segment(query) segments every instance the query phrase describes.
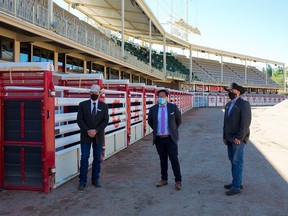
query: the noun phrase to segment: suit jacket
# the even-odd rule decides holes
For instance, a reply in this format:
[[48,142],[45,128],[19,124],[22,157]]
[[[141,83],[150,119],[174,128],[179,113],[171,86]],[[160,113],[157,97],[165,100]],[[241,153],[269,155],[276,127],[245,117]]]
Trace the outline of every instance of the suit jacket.
[[[90,143],[95,139],[97,144],[104,144],[105,136],[105,132],[104,130],[106,126],[107,126],[109,121],[108,108],[106,104],[104,102],[98,101],[98,104],[96,116],[93,117],[91,111],[91,99],[84,101],[79,104],[77,118],[77,123],[80,128],[80,134],[81,143]],[[91,129],[96,129],[97,133],[95,138],[88,137],[87,131]]]
[[223,134],[223,139],[224,139],[230,142],[233,142],[235,138],[245,143],[247,143],[248,140],[250,135],[250,129],[249,129],[251,121],[251,111],[250,102],[246,101],[239,97],[236,101],[228,117],[228,110],[231,103],[231,101],[228,102],[225,107],[224,121]]
[[[181,123],[181,113],[177,106],[176,105],[171,103],[167,103],[168,124],[169,132],[172,139],[175,144],[177,144],[179,139],[178,129]],[[150,108],[148,116],[148,123],[153,130],[153,144],[155,143],[156,135],[157,135],[158,119],[158,112],[159,106],[160,105],[156,104]]]

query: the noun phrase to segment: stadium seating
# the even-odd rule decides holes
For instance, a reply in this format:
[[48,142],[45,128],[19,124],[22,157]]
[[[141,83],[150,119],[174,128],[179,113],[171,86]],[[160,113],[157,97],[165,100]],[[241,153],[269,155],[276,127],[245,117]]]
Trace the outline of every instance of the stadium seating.
[[[226,83],[236,82],[245,85],[262,86],[266,86],[266,76],[259,70],[255,67],[251,66],[247,67],[247,79],[245,83],[245,66],[240,64],[231,63],[225,62],[223,64],[223,81],[221,81],[221,64],[219,61],[201,58],[193,57],[192,66],[192,80],[205,82],[210,83]],[[167,70],[173,72],[177,72],[182,74],[189,75],[189,70],[190,60],[184,55],[175,55],[167,52],[166,55]],[[149,63],[149,49],[145,47],[141,47],[140,45],[129,42],[125,42],[125,50],[129,52],[130,54],[135,56],[138,60],[142,61],[147,64]],[[152,66],[158,69],[163,70],[163,52],[158,52],[152,49]],[[268,77],[267,84],[270,87],[277,87],[277,84]],[[121,46],[121,41],[117,38],[117,45]]]
[[[139,60],[145,62],[147,65],[149,62],[149,49],[145,47],[143,47],[137,44],[133,44],[133,43],[129,41],[130,42],[125,42],[124,49],[133,55]],[[167,52],[166,55],[166,60],[167,64],[166,68],[168,71],[175,72],[179,72],[183,74],[188,75],[189,74],[189,70],[178,60],[177,60],[173,54]],[[161,70],[163,69],[163,52],[158,52],[154,50],[152,50],[152,60],[151,62],[152,66]],[[117,45],[121,46],[121,40],[117,39],[116,41]],[[112,37],[115,38],[115,36]]]
[[[231,63],[223,62],[223,83],[227,83],[236,82],[243,85],[264,86],[266,85],[266,76],[260,70],[255,67],[251,66],[247,67],[247,80],[245,84],[245,66],[240,64]],[[202,81],[210,83],[221,83],[221,63],[218,61],[207,59],[193,57],[192,66],[193,75]],[[181,62],[189,69],[190,60],[184,55],[177,55],[177,59]],[[277,84],[268,77],[267,84],[270,87],[277,87]]]

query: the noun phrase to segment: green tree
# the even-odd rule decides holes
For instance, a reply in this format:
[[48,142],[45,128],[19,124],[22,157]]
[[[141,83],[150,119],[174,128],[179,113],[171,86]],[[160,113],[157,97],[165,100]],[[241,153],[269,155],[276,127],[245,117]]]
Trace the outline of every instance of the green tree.
[[[271,79],[281,86],[283,86],[284,77],[283,74],[284,76],[283,72],[283,68],[277,68],[277,70],[273,71]],[[285,69],[286,73],[286,80],[288,79],[288,70],[287,70],[288,68]],[[288,84],[286,81],[286,86],[286,88]]]

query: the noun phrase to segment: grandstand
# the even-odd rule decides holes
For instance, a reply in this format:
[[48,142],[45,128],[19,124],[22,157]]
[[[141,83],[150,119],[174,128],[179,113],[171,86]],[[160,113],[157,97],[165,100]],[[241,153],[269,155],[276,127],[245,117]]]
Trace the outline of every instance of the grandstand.
[[[247,77],[245,80],[245,66],[240,64],[236,64],[225,62],[223,64],[223,78],[221,81],[221,64],[219,61],[200,58],[193,58],[193,74],[197,77],[202,81],[209,83],[228,83],[235,82],[239,83],[243,85],[262,86],[266,86],[267,85],[271,87],[277,87],[276,83],[270,79],[268,79],[266,84],[266,78],[260,70],[255,67],[251,66],[247,67]],[[177,58],[181,62],[188,68],[189,66],[189,60],[186,56],[182,55],[178,55]]]
[[[53,62],[55,71],[63,73],[103,73],[105,79],[129,78],[131,82],[143,82],[147,84],[155,84],[173,88],[184,89],[191,84],[193,90],[199,81],[208,86],[223,86],[233,82],[239,82],[247,88],[266,89],[265,92],[270,93],[277,92],[280,87],[261,71],[255,67],[227,62],[221,62],[211,59],[176,54],[166,51],[168,46],[177,49],[183,49],[215,55],[221,53],[222,57],[245,59],[245,61],[256,61],[273,64],[284,65],[283,63],[265,59],[194,45],[180,39],[164,31],[159,22],[142,0],[132,1],[125,0],[124,14],[125,20],[124,32],[122,31],[121,14],[112,12],[121,10],[121,0],[112,7],[106,4],[104,0],[93,3],[93,8],[78,1],[65,1],[69,8],[74,8],[80,11],[89,18],[88,22],[82,20],[78,17],[49,0],[38,1],[34,0],[2,0],[0,6],[1,50],[0,61],[31,62],[44,61]],[[154,50],[150,44],[164,45],[162,50]],[[149,46],[131,42],[128,38],[138,39]],[[105,10],[101,9],[100,4],[105,5]],[[97,17],[92,14],[102,14]],[[125,39],[123,45],[121,38]],[[118,36],[121,31],[123,36]]]

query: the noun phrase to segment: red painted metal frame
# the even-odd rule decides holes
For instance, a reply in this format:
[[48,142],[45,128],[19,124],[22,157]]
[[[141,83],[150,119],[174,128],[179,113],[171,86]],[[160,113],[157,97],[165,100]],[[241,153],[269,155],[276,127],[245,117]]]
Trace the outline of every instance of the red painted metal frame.
[[3,97],[3,89],[4,91],[3,82],[3,75],[0,71],[0,126],[1,124],[0,129],[0,188],[3,188],[4,182],[4,150],[3,139],[4,129],[2,123],[4,119],[3,106],[4,108]]
[[55,106],[54,97],[49,96],[52,89],[49,89],[54,85],[51,85],[52,81],[52,71],[45,71],[44,76],[44,90],[42,109],[42,114],[43,122],[42,120],[43,127],[42,125],[43,131],[43,144],[44,142],[43,151],[43,158],[42,156],[43,164],[43,189],[45,194],[52,190],[54,184],[55,178],[55,173],[52,171],[55,170],[55,132],[54,134],[55,126],[55,116],[54,114],[55,110]]
[[21,149],[21,182],[24,183],[25,181],[25,152],[23,146]]
[[[54,104],[54,99],[50,94],[53,86],[52,79],[52,71],[28,71],[0,71],[0,99],[1,103],[0,114],[1,118],[0,143],[0,188],[13,189],[19,189],[39,191],[42,191],[47,194],[53,188],[55,175],[53,171],[55,168],[55,138],[54,131],[55,127]],[[16,141],[4,141],[4,101],[9,100],[18,100],[41,100],[42,135],[42,142]],[[19,185],[5,185],[4,178],[4,145],[18,145],[22,145],[21,152],[21,181],[25,183],[25,155],[24,146],[40,146],[42,149],[41,157],[42,169],[42,187],[35,186],[31,185],[27,186]],[[25,108],[24,103],[20,103],[20,124],[21,138],[25,138],[25,114],[24,116]],[[42,88],[40,89],[4,89],[5,86],[10,87],[16,86],[19,87],[31,87]],[[6,92],[13,95],[6,96]],[[33,73],[34,77],[31,77],[31,73]],[[21,76],[17,75],[21,72]]]
[[21,108],[20,113],[21,111],[20,117],[21,115],[20,119],[21,117],[20,125],[21,123],[20,129],[21,133],[21,137],[22,139],[24,138],[24,134],[25,130],[24,131],[25,127],[25,124],[24,126],[25,121],[24,116],[25,118],[24,113],[25,107],[23,102],[21,102]]
[[131,139],[131,114],[130,116],[131,110],[131,97],[130,90],[128,84],[125,85],[126,97],[126,108],[127,114],[126,119],[127,123],[126,121],[127,135],[127,147],[130,143]]

